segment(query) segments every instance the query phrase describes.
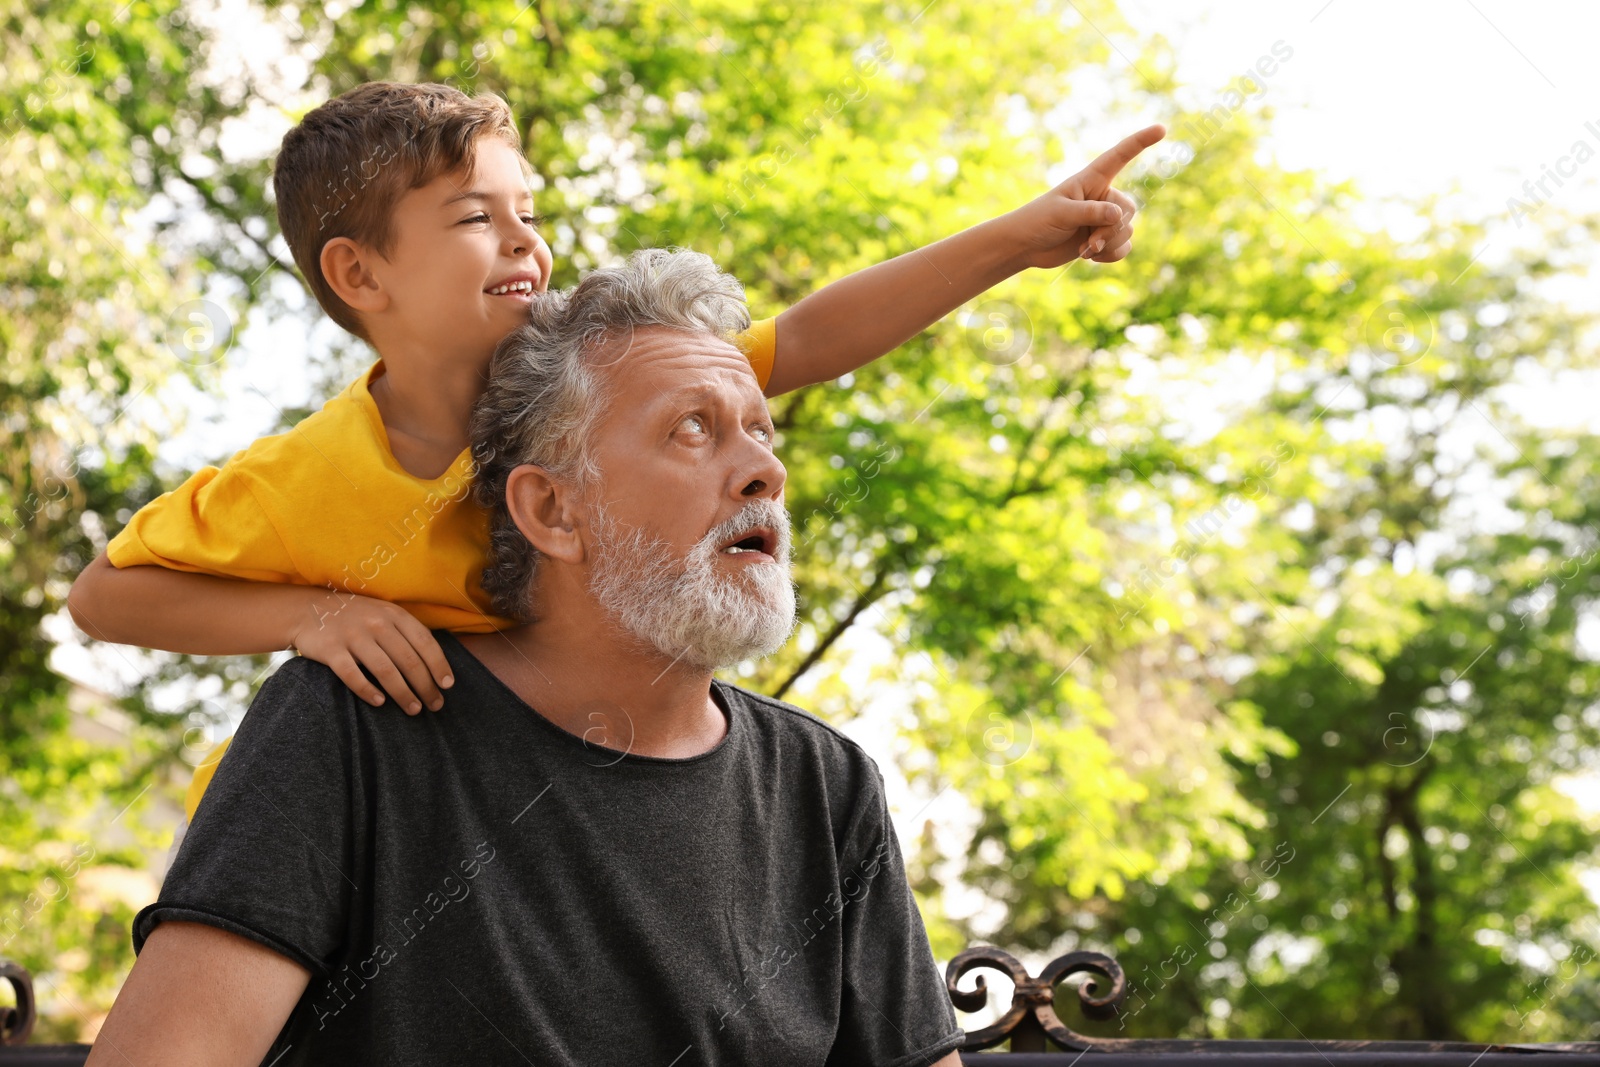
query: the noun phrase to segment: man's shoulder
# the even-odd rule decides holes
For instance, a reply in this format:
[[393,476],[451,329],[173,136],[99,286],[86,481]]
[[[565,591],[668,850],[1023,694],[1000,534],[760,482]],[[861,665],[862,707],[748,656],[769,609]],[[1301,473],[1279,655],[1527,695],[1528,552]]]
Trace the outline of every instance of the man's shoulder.
[[344,718],[352,718],[364,708],[372,710],[352,692],[329,666],[306,656],[295,656],[284,661],[264,680],[251,703],[243,723],[255,722],[264,726],[268,720],[296,722],[313,722],[319,726],[334,725]]
[[346,789],[346,771],[363,742],[358,699],[326,665],[304,657],[294,657],[277,666],[261,684],[232,737],[205,790],[194,817],[198,828],[207,812],[243,804],[254,805],[263,792],[283,808],[283,790],[298,794],[295,803],[325,803]]
[[727,682],[717,681],[716,685],[726,694],[743,702],[749,710],[765,716],[780,728],[819,738],[825,742],[865,756],[865,752],[858,743],[819,716],[796,705]]
[[787,735],[829,757],[847,763],[860,770],[877,772],[877,763],[858,742],[815,714],[793,704],[728,683],[719,681],[715,684],[732,700],[739,700],[750,714],[753,722],[763,731],[776,735]]

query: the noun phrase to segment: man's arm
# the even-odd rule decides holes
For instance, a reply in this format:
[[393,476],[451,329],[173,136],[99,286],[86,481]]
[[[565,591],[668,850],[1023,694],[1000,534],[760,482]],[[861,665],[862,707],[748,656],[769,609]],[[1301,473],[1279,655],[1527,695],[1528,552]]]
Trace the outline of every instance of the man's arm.
[[1166,134],[1159,124],[1129,136],[1072,178],[1020,208],[948,238],[843,278],[801,300],[778,317],[776,359],[765,393],[770,396],[839,377],[887,353],[973,297],[1028,267],[1058,267],[1082,255],[1102,263],[1123,259],[1130,251],[1134,202],[1110,185],[1123,166]]
[[260,1064],[309,983],[310,974],[304,967],[254,941],[207,925],[183,922],[164,922],[151,933],[96,1040],[85,1067],[125,1067],[129,1064],[199,1065]]
[[303,654],[327,665],[359,696],[375,705],[384,703],[384,693],[360,672],[363,664],[404,710],[442,707],[439,685],[449,686],[450,666],[433,635],[405,609],[382,600],[310,586],[241,580],[178,571],[151,564],[116,568],[103,553],[82,572],[69,592],[67,605],[74,622],[93,639],[196,655],[266,654],[293,646]]

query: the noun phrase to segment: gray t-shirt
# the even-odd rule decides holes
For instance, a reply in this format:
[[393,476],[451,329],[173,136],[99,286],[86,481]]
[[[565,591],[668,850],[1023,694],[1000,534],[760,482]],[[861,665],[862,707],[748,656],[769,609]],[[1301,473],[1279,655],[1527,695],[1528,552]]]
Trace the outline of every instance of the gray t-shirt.
[[687,760],[644,757],[591,743],[540,717],[446,631],[435,631],[457,679],[441,711],[412,717],[360,702],[327,667],[305,658],[287,662],[264,684],[217,771],[157,900],[134,919],[135,950],[162,920],[203,922],[255,940],[311,969],[313,978],[264,1063],[509,1063],[686,1067],[701,1063],[926,1065],[958,1047],[962,1038],[909,887],[876,764],[853,741],[798,708],[716,682],[711,695],[728,717],[727,735],[713,750]]

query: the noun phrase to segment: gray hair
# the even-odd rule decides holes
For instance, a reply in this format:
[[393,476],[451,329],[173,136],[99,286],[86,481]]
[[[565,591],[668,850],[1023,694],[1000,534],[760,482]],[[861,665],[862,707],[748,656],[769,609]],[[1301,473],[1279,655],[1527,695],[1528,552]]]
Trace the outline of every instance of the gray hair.
[[623,264],[595,271],[572,290],[535,294],[528,323],[509,335],[495,350],[485,393],[475,409],[471,427],[475,502],[490,512],[489,562],[481,578],[496,614],[525,621],[532,620],[531,587],[541,553],[520,533],[505,502],[509,472],[526,463],[541,466],[555,479],[583,488],[600,475],[586,441],[606,403],[594,357],[620,341],[625,350],[613,357],[619,363],[626,357],[626,339],[635,328],[656,326],[711,334],[731,341],[751,325],[742,287],[704,254],[677,248],[634,251]]

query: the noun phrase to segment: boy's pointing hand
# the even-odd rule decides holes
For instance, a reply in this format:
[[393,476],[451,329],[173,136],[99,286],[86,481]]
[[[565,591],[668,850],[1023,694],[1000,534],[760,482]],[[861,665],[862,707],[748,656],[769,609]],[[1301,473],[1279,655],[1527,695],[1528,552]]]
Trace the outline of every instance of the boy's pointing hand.
[[1024,246],[1022,261],[1026,266],[1047,268],[1061,266],[1081,256],[1099,262],[1114,262],[1125,257],[1131,249],[1132,223],[1137,206],[1131,197],[1112,187],[1112,182],[1126,165],[1165,136],[1165,128],[1157,123],[1129,136],[1060,185],[1011,213]]

